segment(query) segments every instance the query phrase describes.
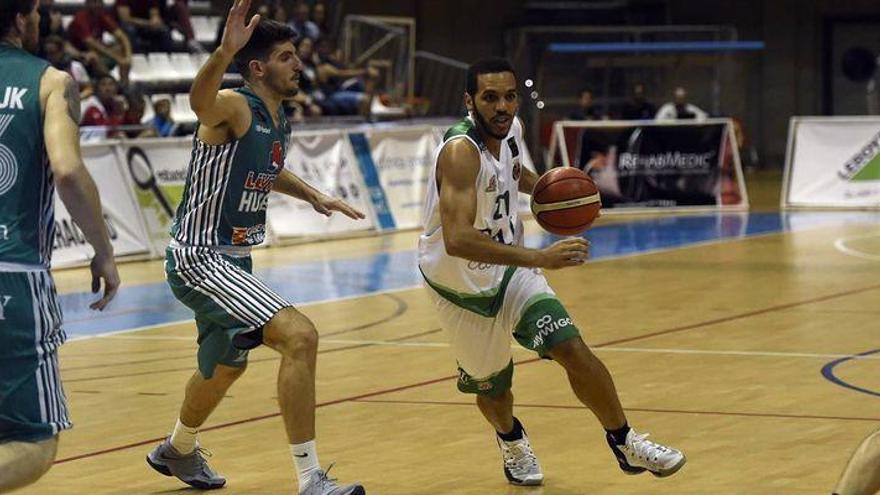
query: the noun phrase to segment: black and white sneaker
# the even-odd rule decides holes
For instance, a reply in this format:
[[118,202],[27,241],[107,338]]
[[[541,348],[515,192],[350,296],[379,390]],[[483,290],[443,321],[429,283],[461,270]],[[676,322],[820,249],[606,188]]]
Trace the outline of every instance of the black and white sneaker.
[[618,445],[610,434],[606,435],[607,440],[619,463],[620,467],[626,474],[633,475],[648,471],[657,477],[665,477],[673,475],[683,467],[686,462],[686,457],[681,451],[647,440],[648,434],[638,434],[631,428],[628,433],[624,444]]
[[518,440],[510,441],[505,441],[496,435],[496,439],[500,448],[502,456],[504,473],[509,482],[514,485],[525,486],[543,485],[544,476],[537,458],[532,449],[525,431],[523,431],[522,438]]

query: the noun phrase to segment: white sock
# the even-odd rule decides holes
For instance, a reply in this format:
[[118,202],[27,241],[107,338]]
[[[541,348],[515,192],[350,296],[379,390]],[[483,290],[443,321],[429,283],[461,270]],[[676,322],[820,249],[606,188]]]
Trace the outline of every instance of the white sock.
[[178,418],[170,439],[171,444],[178,453],[187,454],[194,451],[198,432],[198,428],[192,428],[185,425]]
[[315,439],[307,442],[299,444],[291,444],[290,447],[294,463],[296,467],[299,485],[302,490],[307,484],[312,474],[320,469],[316,448],[316,444]]

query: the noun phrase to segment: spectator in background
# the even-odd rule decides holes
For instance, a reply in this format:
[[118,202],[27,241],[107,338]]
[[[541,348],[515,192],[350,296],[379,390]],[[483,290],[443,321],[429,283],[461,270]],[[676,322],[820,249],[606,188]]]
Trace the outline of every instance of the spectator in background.
[[161,13],[163,0],[116,0],[115,7],[117,17],[122,28],[128,36],[134,46],[134,50],[139,53],[158,52],[172,52],[172,42],[170,29],[163,19]]
[[188,0],[174,0],[172,4],[166,4],[163,16],[168,24],[172,27],[176,29],[184,36],[188,50],[193,53],[203,53],[207,51],[196,38],[193,26],[191,20],[191,15]]
[[708,118],[708,114],[697,106],[687,102],[687,91],[682,87],[676,87],[674,93],[674,101],[664,104],[659,110],[656,115],[656,120],[664,121],[677,120],[694,119],[698,121],[702,121]]
[[580,91],[579,96],[577,109],[568,114],[567,118],[570,120],[600,120],[605,118],[594,103],[593,94],[590,89],[585,88]]
[[297,39],[301,39],[305,37],[311,38],[314,42],[322,36],[320,30],[316,24],[310,20],[309,6],[306,2],[299,0],[294,4],[292,16],[288,23],[297,33]]
[[369,115],[369,110],[376,81],[379,75],[378,71],[372,67],[362,68],[347,68],[336,56],[332,41],[327,38],[321,38],[315,42],[316,50],[315,59],[318,87],[325,96],[325,103],[322,107],[326,113],[337,115]]
[[122,125],[126,126],[125,133],[129,138],[152,137],[158,136],[156,130],[151,126],[143,126],[143,120],[146,108],[146,102],[143,92],[136,90],[132,90],[125,95],[126,109],[122,118]]
[[[132,49],[129,38],[116,22],[111,15],[104,10],[102,0],[86,0],[84,9],[77,12],[68,28],[68,38],[74,58],[80,59],[93,75],[101,76],[108,75],[113,66],[119,66],[120,81],[124,87],[128,85],[131,62]],[[104,45],[102,38],[105,33],[110,33],[115,39],[117,45],[111,46]]]
[[156,133],[159,137],[169,137],[177,135],[178,126],[174,121],[171,114],[171,99],[164,98],[154,102],[154,110],[155,114],[151,122],[152,127],[155,129]]
[[624,105],[622,109],[622,118],[626,120],[649,120],[654,119],[657,111],[654,105],[648,102],[645,97],[645,89],[643,84],[638,83],[633,86],[633,90],[629,100]]
[[117,132],[114,128],[121,124],[123,120],[122,104],[117,100],[119,88],[116,80],[110,75],[104,75],[97,79],[95,86],[95,94],[82,103],[83,114],[80,126],[87,127],[97,127],[83,132],[83,139],[88,140],[103,139],[115,137]]
[[43,41],[43,48],[45,57],[54,68],[66,72],[78,83],[80,98],[81,100],[87,98],[93,94],[93,89],[89,75],[83,64],[73,58],[64,51],[65,41],[60,37],[56,35],[51,35]]
[[54,35],[64,37],[64,29],[62,21],[62,14],[56,7],[53,0],[41,0],[38,9],[40,16],[39,31],[40,29],[40,40],[46,40],[49,36]]
[[330,35],[330,31],[328,23],[326,5],[322,2],[319,1],[314,4],[312,10],[312,20],[317,27],[321,36],[326,36]]
[[332,114],[337,113],[335,108],[327,101],[326,96],[320,89],[317,72],[317,67],[313,39],[305,37],[297,42],[297,53],[302,63],[303,68],[300,74],[299,85],[300,90],[298,94],[296,103],[302,106],[303,116],[319,116],[325,113]]

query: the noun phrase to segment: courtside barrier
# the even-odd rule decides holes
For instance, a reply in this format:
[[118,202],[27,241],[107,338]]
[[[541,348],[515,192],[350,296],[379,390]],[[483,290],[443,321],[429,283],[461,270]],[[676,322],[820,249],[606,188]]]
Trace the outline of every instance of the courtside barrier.
[[880,117],[793,117],[790,121],[781,204],[782,208],[880,208]]
[[[270,194],[267,203],[266,245],[280,242],[420,228],[423,201],[435,149],[449,125],[426,124],[407,126],[363,126],[350,129],[304,130],[293,132],[284,166],[320,190],[344,199],[367,215],[366,220],[354,221],[338,213],[328,217],[317,214],[309,204],[280,194]],[[83,146],[84,161],[97,183],[117,256],[162,257],[169,240],[169,231],[174,213],[183,194],[192,142],[191,138],[113,140]],[[92,251],[71,221],[60,200],[56,196],[56,219],[59,225],[53,267],[83,265],[90,259]],[[535,170],[528,150],[523,150],[523,165]],[[524,194],[519,209],[528,211],[528,202]]]
[[748,209],[748,202],[733,125],[731,119],[709,119],[701,122],[689,121],[658,122],[652,121],[559,121],[554,124],[547,164],[580,167],[592,176],[600,190],[603,207],[607,213],[687,209],[692,210]]
[[[146,230],[137,203],[120,167],[117,156],[118,143],[109,142],[98,144],[83,144],[81,148],[84,161],[100,192],[104,217],[116,256],[130,256],[148,257],[151,253]],[[56,223],[52,267],[74,266],[88,263],[94,253],[81,231],[74,223],[64,205],[56,193],[55,200],[55,219]]]

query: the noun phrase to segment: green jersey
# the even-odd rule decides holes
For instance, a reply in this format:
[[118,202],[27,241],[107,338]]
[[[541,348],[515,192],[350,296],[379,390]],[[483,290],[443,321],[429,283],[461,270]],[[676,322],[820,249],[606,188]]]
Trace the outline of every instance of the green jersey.
[[41,266],[48,269],[50,263],[54,233],[54,183],[44,146],[42,111],[40,101],[40,80],[49,64],[19,48],[0,42],[0,143],[0,269],[5,265],[7,269]]
[[188,166],[186,186],[171,228],[171,236],[179,244],[193,246],[251,246],[263,242],[265,235],[265,220],[268,196],[277,177],[282,171],[287,150],[290,128],[281,106],[274,110],[280,124],[275,126],[269,110],[260,98],[247,87],[235,89],[246,98],[251,112],[252,120],[250,127],[243,136],[225,144],[208,145],[194,135],[192,155]]

